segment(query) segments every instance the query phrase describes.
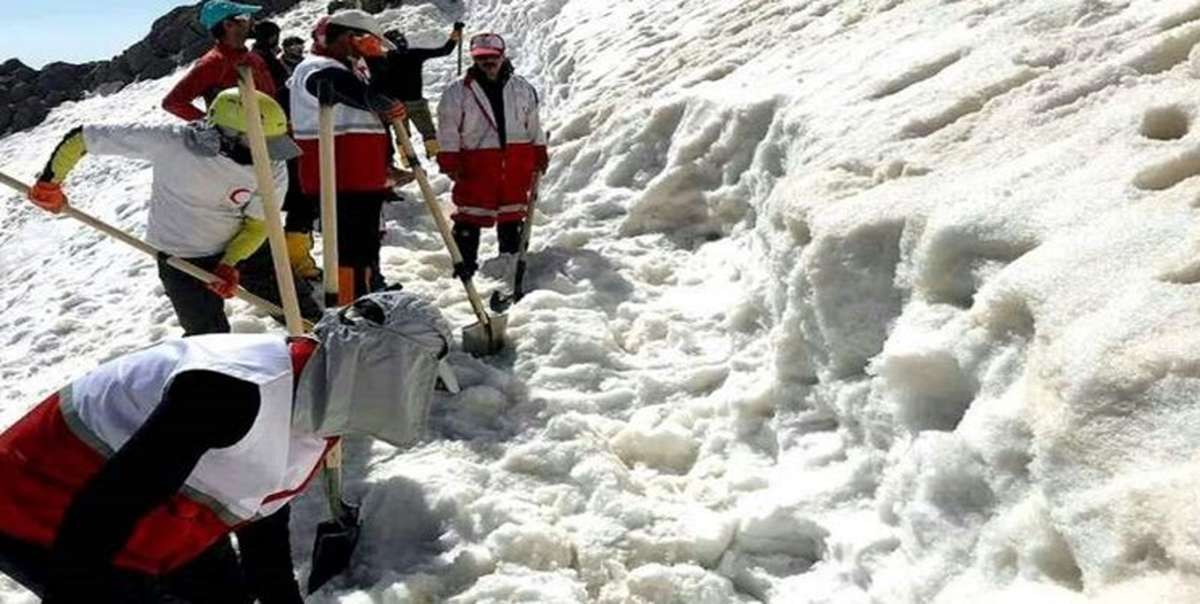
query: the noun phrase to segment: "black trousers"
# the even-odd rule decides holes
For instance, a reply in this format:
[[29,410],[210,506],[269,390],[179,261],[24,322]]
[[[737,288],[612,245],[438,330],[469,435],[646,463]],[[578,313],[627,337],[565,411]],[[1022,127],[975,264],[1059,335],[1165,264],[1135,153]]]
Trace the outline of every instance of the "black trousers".
[[285,506],[274,514],[245,525],[236,531],[241,550],[240,555],[235,551],[228,536],[222,537],[194,560],[167,575],[156,577],[136,572],[112,569],[73,580],[62,574],[54,577],[54,561],[48,549],[0,534],[0,571],[41,597],[48,598],[45,604],[226,604],[302,604],[302,599],[293,574],[288,527],[290,519],[290,506]]
[[[474,225],[456,222],[453,227],[452,234],[466,265],[473,267],[477,265],[478,251],[480,244],[481,228]],[[523,220],[496,224],[499,253],[519,253],[524,224]]]
[[287,193],[284,198],[281,210],[286,214],[284,226],[286,232],[311,233],[315,223],[319,216],[319,197],[302,194],[299,179],[299,160],[292,160],[287,163],[289,184]]
[[[241,284],[246,290],[278,305],[283,306],[274,269],[272,254],[269,242],[264,242],[256,252],[238,264]],[[294,278],[294,284],[297,291],[301,315],[312,322],[318,320],[323,312],[313,297],[312,285],[304,279]]]
[[[161,578],[130,571],[114,571],[102,578],[90,578],[102,581],[111,592],[120,594],[119,601],[103,594],[90,594],[86,601],[92,604],[251,604],[254,600],[247,588],[236,554],[228,537],[225,537],[195,560],[174,572]],[[0,535],[0,571],[30,591],[45,599],[43,604],[74,604],[81,601],[76,594],[48,594],[53,564],[49,551],[38,546]]]
[[339,290],[344,292],[340,297],[354,299],[380,288],[382,280],[379,272],[381,240],[380,225],[382,205],[389,196],[390,192],[355,193],[339,192],[337,204],[338,239]]
[[[180,324],[184,330],[184,337],[212,333],[229,333],[230,327],[224,309],[224,301],[220,296],[209,290],[203,282],[168,265],[165,257],[160,255],[158,259],[158,271],[165,292],[171,302]],[[222,254],[217,255],[185,259],[201,268],[212,271],[221,260]]]

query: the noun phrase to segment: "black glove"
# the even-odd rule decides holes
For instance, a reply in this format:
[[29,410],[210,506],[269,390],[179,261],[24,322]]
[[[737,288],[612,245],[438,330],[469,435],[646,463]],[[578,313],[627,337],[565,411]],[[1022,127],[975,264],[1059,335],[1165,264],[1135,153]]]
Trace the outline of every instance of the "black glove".
[[460,21],[456,21],[453,26],[453,29],[457,31],[462,31],[465,27],[465,23]]
[[464,261],[454,265],[453,274],[456,277],[460,279],[467,280],[471,279],[478,269],[478,266],[476,262],[468,262]]

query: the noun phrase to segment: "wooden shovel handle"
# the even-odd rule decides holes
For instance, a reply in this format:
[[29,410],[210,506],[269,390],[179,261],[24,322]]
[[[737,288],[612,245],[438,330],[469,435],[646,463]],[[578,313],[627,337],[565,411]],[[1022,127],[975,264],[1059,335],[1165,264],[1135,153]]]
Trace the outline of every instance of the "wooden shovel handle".
[[278,287],[282,301],[286,325],[290,337],[303,335],[304,327],[299,308],[299,301],[289,261],[272,167],[261,119],[257,93],[251,69],[248,65],[240,65],[238,69],[239,77],[239,88],[258,188],[258,192],[262,200]]
[[[146,254],[157,258],[166,255],[142,240],[83,211],[69,205],[63,209],[63,214],[85,224]],[[168,265],[206,283],[220,280],[217,276],[184,259],[167,255],[166,260]],[[284,309],[270,301],[260,297],[239,286],[234,292],[235,296],[260,309],[275,315],[284,315]],[[0,182],[27,196],[30,189],[26,184],[0,171]],[[306,329],[311,329],[312,323],[304,321]]]
[[[454,265],[463,263],[463,257],[453,237],[449,223],[440,206],[429,182],[428,177],[415,152],[408,134],[401,120],[394,120],[391,125],[396,139],[414,174],[427,206],[437,225]],[[468,299],[477,318],[481,324],[487,326],[490,332],[490,318],[471,279],[463,278],[461,280],[468,295]]]

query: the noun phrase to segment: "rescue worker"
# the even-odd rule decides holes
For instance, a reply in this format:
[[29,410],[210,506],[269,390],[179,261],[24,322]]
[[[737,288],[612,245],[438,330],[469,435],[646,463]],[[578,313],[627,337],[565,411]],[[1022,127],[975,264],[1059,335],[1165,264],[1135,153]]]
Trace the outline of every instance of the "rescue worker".
[[[158,269],[165,291],[187,336],[230,331],[223,300],[232,297],[241,279],[237,265],[258,250],[266,239],[265,217],[248,143],[241,99],[237,89],[228,89],[215,97],[205,121],[171,126],[85,126],[72,129],[58,145],[30,193],[30,199],[41,208],[57,214],[69,203],[61,185],[85,154],[124,156],[151,162],[153,171],[146,236],[148,243],[166,255],[180,257],[216,275],[220,280],[205,284],[169,265],[165,256],[159,258]],[[272,163],[277,192],[287,191],[287,176],[284,162],[301,152],[289,136],[286,116],[276,101],[260,91],[258,101]]]
[[205,111],[194,106],[195,99],[203,99],[207,107],[220,91],[236,86],[238,82],[237,66],[243,64],[251,66],[257,90],[275,97],[276,89],[268,67],[259,55],[248,51],[245,45],[252,29],[252,15],[260,11],[262,7],[221,0],[209,0],[201,7],[200,22],[216,40],[214,47],[197,61],[191,69],[163,99],[162,105],[165,110],[186,121],[199,120],[205,118]]
[[289,36],[283,40],[282,46],[283,52],[281,60],[287,70],[289,76],[299,64],[303,61],[305,52],[305,43],[302,38],[295,36]]
[[[284,227],[290,265],[295,276],[299,278],[297,289],[306,294],[312,289],[305,281],[319,280],[321,272],[311,254],[313,241],[312,232],[319,213],[319,199],[303,194],[299,182],[299,160],[288,161],[289,186],[287,193],[283,198],[281,210],[285,213]],[[252,51],[261,57],[268,67],[277,91],[275,97],[286,112],[290,111],[290,92],[286,85],[293,69],[278,57],[280,28],[274,22],[262,21],[254,25],[255,42]],[[268,268],[272,265],[269,249],[263,249],[253,259],[256,264]],[[298,38],[289,38],[294,43],[299,40],[302,53],[303,41]],[[296,64],[304,58],[302,54]]]
[[291,115],[295,137],[304,153],[300,159],[300,185],[304,194],[320,198],[320,176],[318,129],[320,103],[334,105],[339,271],[339,292],[343,303],[372,290],[371,283],[375,281],[381,243],[379,229],[382,204],[393,195],[392,188],[396,181],[390,159],[393,154],[388,129],[391,120],[405,118],[404,104],[374,92],[354,66],[361,57],[381,57],[389,43],[383,39],[383,31],[376,19],[362,10],[340,10],[317,24],[324,32],[313,35],[318,42],[313,51],[295,70],[289,84],[291,95]]
[[284,108],[288,107],[286,82],[291,73],[279,57],[280,49],[280,35],[281,31],[278,25],[270,21],[261,21],[254,24],[254,43],[251,48],[252,52],[262,59],[272,77],[272,84],[276,92],[274,96]]
[[[0,570],[41,597],[46,604],[252,604],[299,604],[303,601],[295,579],[288,534],[289,501],[301,493],[315,473],[326,451],[345,433],[365,433],[397,446],[408,446],[421,437],[436,381],[452,336],[437,308],[408,292],[380,292],[323,317],[309,339],[269,334],[223,334],[173,340],[105,363],[44,400],[0,435]],[[228,536],[237,533],[238,550],[235,554]]]
[[456,22],[446,42],[438,48],[410,48],[404,34],[395,30],[385,32],[385,36],[395,45],[396,49],[388,52],[385,57],[368,62],[373,80],[381,92],[404,103],[408,117],[405,121],[406,130],[411,133],[408,123],[412,123],[421,134],[427,155],[432,160],[437,158],[438,149],[436,130],[429,106],[423,91],[423,67],[427,60],[450,55],[461,41],[464,23]]
[[[209,0],[201,7],[200,22],[217,40],[215,47],[202,57],[165,97],[162,104],[167,111],[187,121],[201,120],[207,114],[195,106],[196,99],[202,99],[208,108],[218,92],[238,85],[238,66],[244,63],[251,66],[257,90],[274,97],[286,106],[286,95],[280,95],[275,77],[286,79],[283,73],[273,74],[262,53],[246,50],[245,45],[255,28],[251,18],[262,7],[221,0]],[[307,318],[319,313],[319,309],[311,299],[312,287],[304,280],[319,276],[315,263],[306,251],[299,255],[300,242],[310,240],[311,227],[291,229],[292,224],[311,224],[315,216],[315,202],[304,203],[278,192],[290,219],[285,224],[289,245],[289,256],[294,272],[303,279],[296,280],[296,289],[302,304],[302,312]],[[264,246],[245,261],[246,289],[277,304],[280,300],[269,247]],[[270,38],[272,24],[261,30],[262,38]]]
[[538,94],[531,84],[513,72],[513,67],[506,57],[505,41],[496,33],[483,33],[472,37],[469,50],[474,63],[463,79],[452,83],[443,93],[438,109],[438,139],[441,149],[438,160],[441,171],[454,181],[453,198],[455,205],[453,236],[462,253],[463,263],[455,268],[455,276],[470,278],[477,271],[481,228],[496,226],[500,253],[512,265],[520,246],[534,174],[546,171],[548,163],[545,134],[540,123]]

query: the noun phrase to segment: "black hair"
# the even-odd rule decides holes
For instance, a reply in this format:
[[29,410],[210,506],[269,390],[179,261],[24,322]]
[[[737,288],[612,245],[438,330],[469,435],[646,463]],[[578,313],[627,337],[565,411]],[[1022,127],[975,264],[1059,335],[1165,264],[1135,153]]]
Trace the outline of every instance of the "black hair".
[[357,8],[356,3],[344,0],[331,0],[327,6],[327,14],[331,15],[340,10]]
[[289,36],[282,41],[282,46],[286,47],[295,44],[302,44],[302,45],[306,43],[304,39],[300,37],[296,36]]
[[281,31],[280,27],[272,21],[260,21],[255,24],[253,34],[254,39],[261,41],[271,38],[273,36],[278,36]]
[[221,41],[224,37],[225,31],[224,20],[215,24],[209,31],[213,38]]

